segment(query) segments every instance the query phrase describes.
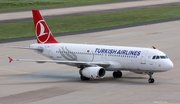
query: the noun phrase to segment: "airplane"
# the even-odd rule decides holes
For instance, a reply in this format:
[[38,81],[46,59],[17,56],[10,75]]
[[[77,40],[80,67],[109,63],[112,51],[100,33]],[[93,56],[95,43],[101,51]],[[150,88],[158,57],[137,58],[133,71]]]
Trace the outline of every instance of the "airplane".
[[44,63],[48,62],[51,63],[64,64],[72,66],[79,68],[80,80],[84,81],[92,79],[100,79],[105,77],[106,71],[113,71],[112,75],[113,75],[114,78],[121,78],[122,76],[122,72],[120,71],[128,71],[133,72],[139,74],[145,74],[149,75],[148,83],[154,83],[155,81],[152,75],[157,72],[164,72],[169,70],[173,68],[173,64],[172,62],[165,53],[159,50],[155,47],[150,48],[134,47],[120,46],[98,45],[84,44],[62,43],[57,41],[54,37],[44,19],[41,15],[39,11],[40,10],[32,10],[33,17],[37,43],[33,44],[32,44],[28,47],[20,47],[18,48],[27,49],[31,49],[51,59],[49,60],[24,59],[14,59],[8,56],[10,64],[13,61],[27,61],[31,62]]

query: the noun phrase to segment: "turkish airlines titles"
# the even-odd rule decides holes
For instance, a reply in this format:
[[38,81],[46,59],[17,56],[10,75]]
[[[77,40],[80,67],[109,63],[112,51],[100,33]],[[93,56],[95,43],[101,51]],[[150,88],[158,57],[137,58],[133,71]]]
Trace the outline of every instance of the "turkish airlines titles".
[[115,54],[122,55],[126,55],[139,56],[141,53],[141,51],[133,50],[123,50],[111,49],[97,48],[95,49],[95,53],[109,54]]

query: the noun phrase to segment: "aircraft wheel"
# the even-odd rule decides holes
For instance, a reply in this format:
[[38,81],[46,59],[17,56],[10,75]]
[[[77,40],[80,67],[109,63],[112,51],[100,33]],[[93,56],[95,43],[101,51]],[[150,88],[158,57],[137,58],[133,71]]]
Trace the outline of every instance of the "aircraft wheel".
[[122,72],[121,71],[117,71],[118,75],[118,78],[121,78],[122,76]]
[[122,76],[122,72],[120,71],[114,71],[113,73],[113,77],[116,78],[121,78]]
[[154,79],[153,78],[149,78],[148,82],[150,83],[154,83]]
[[117,72],[113,72],[113,76],[114,78],[118,78]]
[[150,83],[154,83],[155,80],[154,79],[152,76],[153,74],[153,72],[150,72],[148,73],[149,77],[148,82]]

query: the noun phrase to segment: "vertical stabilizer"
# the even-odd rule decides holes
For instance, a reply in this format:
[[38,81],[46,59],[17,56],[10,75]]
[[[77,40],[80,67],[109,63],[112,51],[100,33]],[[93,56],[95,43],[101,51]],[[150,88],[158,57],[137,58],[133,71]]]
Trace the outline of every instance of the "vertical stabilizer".
[[37,39],[37,42],[42,44],[47,43],[58,43],[56,39],[54,37],[49,28],[44,19],[41,15],[39,11],[40,10],[32,10],[33,17],[35,30],[36,35]]

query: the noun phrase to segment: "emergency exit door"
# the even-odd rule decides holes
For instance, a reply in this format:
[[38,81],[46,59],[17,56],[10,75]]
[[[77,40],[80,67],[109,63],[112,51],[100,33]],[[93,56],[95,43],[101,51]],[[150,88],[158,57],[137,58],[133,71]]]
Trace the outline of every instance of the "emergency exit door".
[[143,51],[141,57],[141,64],[146,64],[147,53],[149,53],[147,51]]

